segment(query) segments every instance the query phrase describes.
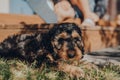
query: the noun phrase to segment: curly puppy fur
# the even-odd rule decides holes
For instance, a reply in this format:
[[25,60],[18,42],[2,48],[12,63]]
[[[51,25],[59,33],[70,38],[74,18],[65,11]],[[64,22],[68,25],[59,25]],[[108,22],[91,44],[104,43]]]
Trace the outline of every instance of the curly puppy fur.
[[[0,56],[9,59],[16,58],[27,61],[30,63],[34,62],[34,61],[38,62],[35,64],[40,67],[42,63],[46,63],[53,64],[57,66],[58,66],[58,68],[65,70],[63,67],[59,67],[62,66],[60,62],[61,60],[66,61],[79,61],[82,57],[84,53],[84,47],[82,39],[81,31],[79,27],[76,24],[72,23],[62,23],[60,24],[55,24],[49,31],[45,33],[41,33],[25,34],[20,34],[11,36],[6,39],[1,43],[0,44]],[[64,65],[64,68],[66,68],[68,65],[65,67]],[[70,72],[69,70],[66,71]]]

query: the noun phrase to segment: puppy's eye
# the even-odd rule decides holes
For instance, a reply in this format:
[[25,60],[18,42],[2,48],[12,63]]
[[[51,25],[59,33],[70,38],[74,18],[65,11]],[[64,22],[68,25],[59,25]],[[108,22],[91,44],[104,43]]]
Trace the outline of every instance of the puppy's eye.
[[63,38],[59,38],[58,41],[59,42],[63,42],[65,40]]
[[62,45],[57,41],[54,41],[54,47],[59,50],[60,49]]
[[79,37],[75,37],[74,40],[79,41],[81,41],[81,38]]
[[56,39],[55,38],[54,43],[55,48],[59,50],[60,49],[61,49],[64,39],[62,38],[58,38],[60,39]]
[[80,39],[77,37],[73,38],[78,41]]
[[75,43],[79,42],[80,41],[78,37],[75,37],[74,39]]

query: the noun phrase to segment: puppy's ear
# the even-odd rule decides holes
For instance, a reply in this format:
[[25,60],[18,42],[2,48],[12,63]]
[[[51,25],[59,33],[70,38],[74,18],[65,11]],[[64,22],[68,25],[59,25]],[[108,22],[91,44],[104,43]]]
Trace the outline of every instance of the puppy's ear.
[[59,24],[54,24],[54,26],[50,29],[48,33],[49,37],[49,39],[54,39],[55,36],[60,33],[59,25],[60,26]]

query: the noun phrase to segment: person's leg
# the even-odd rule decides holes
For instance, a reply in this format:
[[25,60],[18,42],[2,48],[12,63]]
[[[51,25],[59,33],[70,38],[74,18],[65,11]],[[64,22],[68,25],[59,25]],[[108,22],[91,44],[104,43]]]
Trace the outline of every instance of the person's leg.
[[82,23],[83,26],[94,26],[95,22],[96,22],[100,19],[99,18],[95,13],[90,10],[90,6],[88,0],[76,0],[76,3],[75,3],[79,8],[82,12],[84,16],[84,19]]

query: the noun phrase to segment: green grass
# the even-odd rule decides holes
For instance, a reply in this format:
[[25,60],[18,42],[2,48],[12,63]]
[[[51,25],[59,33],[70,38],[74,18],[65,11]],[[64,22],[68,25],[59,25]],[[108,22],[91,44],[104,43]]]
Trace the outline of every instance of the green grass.
[[52,69],[45,66],[42,70],[38,69],[36,69],[32,66],[25,64],[25,62],[22,62],[18,60],[8,60],[0,59],[0,80],[120,80],[120,66],[112,64],[113,63],[107,63],[103,66],[99,67],[91,63],[85,62],[80,63],[79,67],[80,67],[84,70],[85,74],[85,76],[80,78],[78,78],[70,77],[69,74],[67,74],[61,71],[56,71]]

